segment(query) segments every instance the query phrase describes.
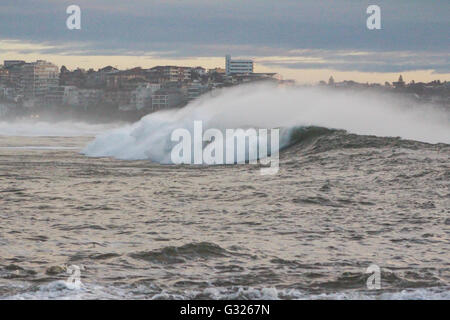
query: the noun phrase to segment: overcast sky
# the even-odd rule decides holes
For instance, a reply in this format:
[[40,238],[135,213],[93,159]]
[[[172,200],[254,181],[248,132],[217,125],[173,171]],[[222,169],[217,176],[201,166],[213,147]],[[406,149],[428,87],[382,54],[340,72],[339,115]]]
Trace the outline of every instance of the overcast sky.
[[[223,57],[227,52],[234,56],[254,58],[261,71],[272,70],[282,70],[284,74],[298,79],[302,76],[315,79],[322,77],[327,73],[345,76],[355,75],[357,79],[377,80],[401,72],[423,79],[436,78],[450,81],[450,0],[372,0],[204,0],[41,0],[0,0],[0,59],[17,57],[29,59],[44,58],[56,60],[60,63],[67,60],[67,66],[99,67],[106,64],[116,64],[120,67],[129,67],[132,63],[148,66],[163,62],[181,61],[176,64],[204,64],[209,67],[217,63],[222,64]],[[366,9],[371,3],[381,6],[381,30],[367,30],[366,25]],[[67,30],[66,25],[66,7],[72,4],[81,6],[81,30]]]

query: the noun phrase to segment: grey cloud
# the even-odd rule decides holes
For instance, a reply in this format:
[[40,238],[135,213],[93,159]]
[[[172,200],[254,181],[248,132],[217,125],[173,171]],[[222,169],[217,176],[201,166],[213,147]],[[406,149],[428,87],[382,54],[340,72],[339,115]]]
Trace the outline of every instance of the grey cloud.
[[[258,63],[269,66],[274,66],[295,69],[331,69],[341,71],[383,72],[399,72],[421,70],[434,70],[435,73],[446,73],[450,72],[450,55],[446,53],[408,52],[363,52],[341,51],[309,50],[304,50],[296,57],[292,57],[289,59],[275,60],[259,59]],[[308,58],[315,58],[309,61]]]
[[[365,10],[372,1],[284,0],[192,0],[188,1],[168,0],[143,1],[137,0],[70,0],[42,0],[38,2],[27,0],[2,0],[0,7],[0,39],[10,39],[53,44],[53,48],[45,49],[43,53],[93,55],[149,55],[161,57],[179,58],[197,56],[221,56],[227,52],[236,55],[259,57],[279,55],[292,56],[292,51],[305,49],[312,50],[338,51],[403,52],[434,52],[444,54],[450,51],[449,35],[450,25],[449,21],[450,7],[448,0],[423,1],[417,0],[377,1],[382,9],[382,30],[370,31],[365,28],[366,15]],[[70,31],[65,28],[66,7],[75,1],[82,9],[82,30]],[[413,68],[404,62],[401,66],[387,56],[381,55],[387,59],[377,65],[358,61],[353,65],[361,70],[387,70],[400,67]],[[437,70],[445,70],[448,59],[444,63],[422,60],[416,65],[428,69],[433,64]],[[346,60],[332,62],[336,68],[351,69],[352,63]],[[303,61],[296,64],[291,63],[290,67],[302,67]]]

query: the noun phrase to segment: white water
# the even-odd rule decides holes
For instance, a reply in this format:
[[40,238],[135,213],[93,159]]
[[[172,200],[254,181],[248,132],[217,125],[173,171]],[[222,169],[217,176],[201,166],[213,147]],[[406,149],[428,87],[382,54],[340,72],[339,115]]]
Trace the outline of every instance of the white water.
[[199,291],[192,291],[188,290],[183,294],[174,294],[164,291],[157,293],[150,293],[148,288],[141,286],[132,289],[133,293],[130,295],[130,289],[125,287],[108,287],[92,284],[83,284],[76,286],[63,280],[58,280],[32,288],[27,285],[16,285],[15,289],[23,292],[8,296],[3,297],[0,299],[9,300],[31,300],[35,299],[44,300],[52,299],[63,300],[68,299],[72,300],[89,299],[176,299],[180,300],[187,299],[194,299],[200,296],[215,300],[238,299],[265,300],[293,299],[296,300],[372,300],[376,299],[385,300],[450,300],[450,293],[449,288],[436,287],[428,288],[414,288],[390,292],[386,291],[342,291],[330,293],[314,294],[295,289],[279,289],[272,287],[264,288],[236,287],[232,290],[224,288],[216,288],[212,287]]
[[[116,158],[129,160],[148,159],[159,162],[168,162],[171,150],[176,143],[170,141],[171,132],[179,127],[192,131],[194,120],[203,120],[203,130],[210,128],[224,129],[247,128],[245,127],[264,128],[307,126],[311,125],[337,129],[344,129],[351,133],[382,136],[392,136],[432,143],[450,143],[450,122],[448,114],[432,106],[416,105],[397,97],[364,92],[345,92],[320,88],[282,88],[265,84],[234,87],[217,92],[214,96],[208,95],[181,109],[157,112],[146,116],[136,123],[100,135],[84,149],[83,153],[89,156],[111,156]],[[280,141],[282,147],[284,142]]]

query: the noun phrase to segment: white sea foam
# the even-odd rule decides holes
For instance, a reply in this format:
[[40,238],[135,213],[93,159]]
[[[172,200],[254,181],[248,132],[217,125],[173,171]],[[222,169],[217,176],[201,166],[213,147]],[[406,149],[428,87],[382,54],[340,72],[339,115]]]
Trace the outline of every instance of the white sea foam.
[[213,287],[194,291],[188,290],[181,293],[175,293],[164,291],[156,293],[144,286],[140,286],[136,288],[115,287],[111,286],[106,287],[95,284],[84,284],[77,286],[62,280],[58,280],[45,284],[34,287],[29,286],[20,288],[21,292],[10,296],[1,297],[0,299],[13,300],[56,299],[60,300],[65,299],[73,300],[86,299],[178,299],[176,300],[203,298],[201,299],[224,300],[236,299],[255,300],[281,300],[285,299],[302,300],[415,300],[450,300],[450,288],[446,287],[417,288],[392,291],[375,290],[371,291],[358,291],[354,290],[333,292],[318,294],[312,294],[301,290],[293,289],[281,289],[273,287],[262,288],[242,287],[223,288],[219,287]]
[[[101,134],[82,151],[89,156],[108,156],[129,160],[148,159],[158,162],[169,162],[171,149],[175,143],[170,141],[171,132],[179,127],[192,131],[194,120],[202,120],[204,130],[211,128],[225,129],[230,128],[268,128],[306,126],[317,126],[346,130],[351,133],[382,136],[392,136],[432,143],[450,143],[450,122],[448,113],[429,105],[418,105],[398,96],[383,95],[368,92],[340,91],[321,88],[282,88],[265,84],[234,87],[216,92],[215,96],[208,95],[191,103],[183,109],[157,112],[146,116],[136,123]],[[280,141],[281,147],[287,142]]]

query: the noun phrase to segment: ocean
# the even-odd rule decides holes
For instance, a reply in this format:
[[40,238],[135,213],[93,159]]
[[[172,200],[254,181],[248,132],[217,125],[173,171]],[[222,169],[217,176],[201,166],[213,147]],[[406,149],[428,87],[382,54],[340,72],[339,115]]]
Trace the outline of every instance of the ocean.
[[[399,111],[393,107],[399,101],[369,99],[353,94],[331,94],[309,89],[301,92],[277,91],[269,94],[266,86],[246,95],[238,88],[196,102],[182,110],[155,113],[134,124],[97,125],[72,122],[0,122],[0,299],[450,299],[450,140],[448,114],[434,109],[418,109],[408,103]],[[192,119],[201,119],[210,127],[276,126],[286,129],[279,154],[279,172],[274,175],[260,175],[260,165],[165,165],[170,149],[167,144],[172,129],[189,125]],[[368,288],[369,266],[379,267],[379,288]],[[284,102],[276,105],[281,96]]]

